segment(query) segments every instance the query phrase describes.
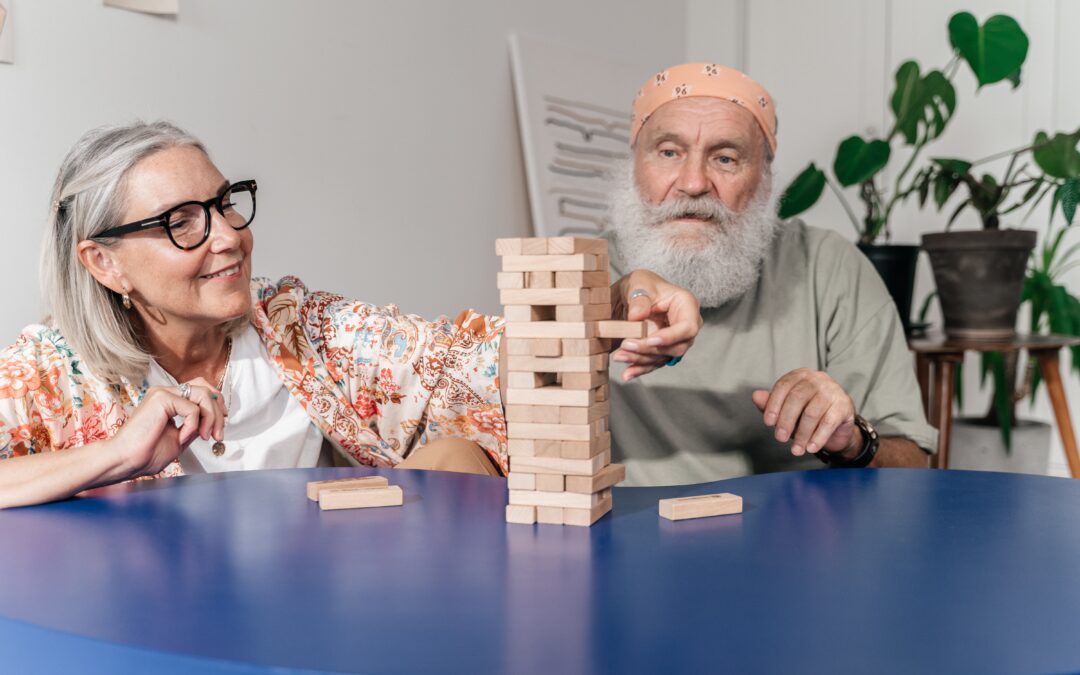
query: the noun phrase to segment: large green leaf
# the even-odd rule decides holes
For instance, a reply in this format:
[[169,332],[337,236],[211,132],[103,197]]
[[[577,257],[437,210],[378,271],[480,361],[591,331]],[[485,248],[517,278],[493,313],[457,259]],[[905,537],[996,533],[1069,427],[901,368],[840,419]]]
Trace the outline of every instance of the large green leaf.
[[1034,149],[1032,155],[1037,165],[1048,175],[1058,178],[1080,178],[1080,129],[1070,134],[1056,133],[1051,139],[1043,130],[1037,133],[1033,142]]
[[913,145],[920,141],[920,129],[922,140],[928,141],[940,135],[951,118],[956,106],[955,90],[948,80],[940,71],[934,70],[930,71],[924,76],[920,76],[919,65],[914,61],[908,61],[900,65],[895,75],[896,84],[890,103],[893,112],[896,119],[896,129],[902,133],[907,143]]
[[1019,82],[1020,70],[1026,59],[1029,43],[1027,36],[1015,19],[1006,15],[993,15],[981,26],[970,12],[961,12],[952,16],[948,25],[950,42],[972,69],[980,87],[1008,79],[1016,86]]
[[779,201],[778,216],[782,219],[786,219],[802,213],[814,205],[820,197],[824,189],[826,178],[824,173],[812,162],[806,169],[797,176],[787,188]]
[[890,157],[890,147],[888,143],[881,140],[865,141],[857,135],[845,139],[839,146],[833,167],[834,172],[840,184],[846,187],[867,181],[884,168]]

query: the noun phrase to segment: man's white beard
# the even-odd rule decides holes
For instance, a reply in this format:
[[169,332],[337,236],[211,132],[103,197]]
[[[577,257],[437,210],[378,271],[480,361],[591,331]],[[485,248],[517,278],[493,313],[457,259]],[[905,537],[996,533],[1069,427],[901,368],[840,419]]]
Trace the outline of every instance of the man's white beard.
[[[771,199],[772,171],[767,169],[751,201],[742,212],[734,212],[714,197],[688,198],[651,205],[641,197],[632,173],[632,163],[626,162],[622,172],[622,186],[612,192],[612,213],[617,253],[628,271],[635,269],[651,270],[670,282],[688,289],[704,307],[717,307],[744,294],[757,283],[763,260],[770,247],[779,225]],[[704,217],[708,222],[693,224],[669,222],[685,216]]]

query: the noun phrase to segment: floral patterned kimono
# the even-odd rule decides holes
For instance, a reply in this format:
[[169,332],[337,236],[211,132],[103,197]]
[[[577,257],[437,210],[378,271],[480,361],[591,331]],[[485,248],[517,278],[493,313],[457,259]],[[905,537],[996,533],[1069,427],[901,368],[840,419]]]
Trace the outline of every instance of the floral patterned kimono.
[[[276,284],[265,278],[252,279],[253,325],[264,343],[282,381],[342,457],[351,464],[385,467],[396,465],[418,447],[442,437],[462,437],[477,442],[506,473],[507,465],[506,431],[498,385],[498,352],[503,320],[465,310],[453,323],[445,319],[434,322],[399,313],[396,306],[377,307],[323,292],[309,292],[298,278],[287,276]],[[78,355],[55,328],[39,325],[26,327],[14,344],[0,353],[0,458],[75,447],[113,437],[145,395],[147,383],[110,385],[85,370]],[[159,475],[172,476],[183,474],[177,461]]]

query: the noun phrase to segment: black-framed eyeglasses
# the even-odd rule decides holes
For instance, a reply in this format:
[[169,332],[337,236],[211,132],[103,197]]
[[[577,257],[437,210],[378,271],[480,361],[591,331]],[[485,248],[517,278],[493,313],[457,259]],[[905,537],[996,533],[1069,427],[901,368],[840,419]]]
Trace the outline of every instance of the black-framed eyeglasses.
[[249,226],[254,219],[256,208],[255,194],[258,186],[255,180],[246,180],[231,184],[219,195],[205,201],[191,201],[180,204],[156,216],[105,230],[93,238],[113,237],[157,227],[163,227],[173,244],[183,250],[192,250],[203,244],[209,237],[211,229],[211,206],[215,209],[234,230],[242,230]]

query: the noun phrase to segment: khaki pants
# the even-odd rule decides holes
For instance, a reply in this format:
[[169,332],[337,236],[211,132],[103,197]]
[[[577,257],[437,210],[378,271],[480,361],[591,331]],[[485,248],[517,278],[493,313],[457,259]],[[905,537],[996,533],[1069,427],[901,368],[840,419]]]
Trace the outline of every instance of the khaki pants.
[[487,454],[479,445],[474,442],[458,438],[443,438],[415,450],[394,468],[401,469],[417,469],[443,471],[495,476],[501,475]]

